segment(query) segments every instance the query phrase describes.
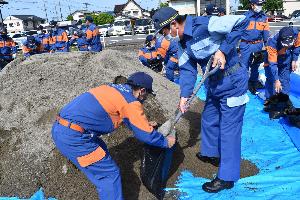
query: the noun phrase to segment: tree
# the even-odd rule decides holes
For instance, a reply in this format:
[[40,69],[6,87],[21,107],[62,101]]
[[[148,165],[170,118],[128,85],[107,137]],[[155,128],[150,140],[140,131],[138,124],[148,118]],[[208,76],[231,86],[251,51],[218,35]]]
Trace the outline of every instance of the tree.
[[[266,2],[263,6],[263,8],[266,12],[271,11],[273,12],[278,10],[282,10],[283,8],[283,0],[266,0]],[[249,0],[240,0],[240,2],[242,6],[239,8],[244,9],[249,9],[250,7],[250,5]]]
[[160,8],[164,7],[168,7],[169,6],[168,3],[160,3]]
[[73,21],[74,20],[72,15],[68,15],[67,18],[68,21]]
[[114,22],[114,17],[111,15],[107,13],[101,13],[99,14],[92,14],[91,16],[93,17],[94,21],[95,24],[98,25],[106,24],[110,24]]

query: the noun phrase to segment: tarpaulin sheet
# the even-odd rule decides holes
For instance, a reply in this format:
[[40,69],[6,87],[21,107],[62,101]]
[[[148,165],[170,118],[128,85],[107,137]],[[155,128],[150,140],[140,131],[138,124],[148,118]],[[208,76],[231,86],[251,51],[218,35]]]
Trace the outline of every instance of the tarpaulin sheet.
[[[244,120],[242,140],[242,158],[249,160],[257,165],[260,171],[257,175],[241,179],[236,183],[234,188],[230,190],[224,190],[215,194],[207,193],[202,190],[202,184],[210,180],[200,177],[196,177],[189,171],[182,171],[175,188],[168,188],[167,191],[177,190],[181,194],[179,199],[184,200],[219,199],[273,199],[277,200],[287,199],[291,200],[300,198],[300,153],[295,146],[287,133],[292,132],[296,135],[300,135],[300,130],[296,128],[290,127],[284,119],[274,120],[270,120],[268,114],[262,111],[263,106],[263,102],[259,97],[249,94],[251,100],[247,105]],[[198,95],[206,97],[203,93]],[[299,86],[299,84],[293,86]]]
[[[48,199],[45,197],[43,192],[41,188],[40,190],[36,192],[33,196],[28,199],[29,200],[57,200],[54,198],[48,198]],[[0,200],[26,200],[22,198],[12,197],[0,197]]]

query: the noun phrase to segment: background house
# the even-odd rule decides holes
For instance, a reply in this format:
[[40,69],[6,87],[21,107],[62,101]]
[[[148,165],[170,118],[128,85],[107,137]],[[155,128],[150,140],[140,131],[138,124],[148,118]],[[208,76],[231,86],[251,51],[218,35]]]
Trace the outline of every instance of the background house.
[[139,4],[138,4],[133,0],[129,0],[126,4],[116,5],[115,4],[114,12],[116,16],[126,16],[134,18],[142,18],[144,16],[149,16],[150,14],[150,13],[146,11],[142,8],[141,8]]
[[89,15],[93,13],[92,12],[85,10],[77,10],[79,11],[75,11],[75,12],[71,14],[73,16],[73,20],[76,21],[80,20],[79,19],[83,20],[85,15]]
[[35,29],[41,24],[45,22],[45,19],[43,19],[34,15],[12,15],[5,18],[6,19],[2,22],[7,25],[7,30],[9,33],[14,32],[18,32],[27,31]]

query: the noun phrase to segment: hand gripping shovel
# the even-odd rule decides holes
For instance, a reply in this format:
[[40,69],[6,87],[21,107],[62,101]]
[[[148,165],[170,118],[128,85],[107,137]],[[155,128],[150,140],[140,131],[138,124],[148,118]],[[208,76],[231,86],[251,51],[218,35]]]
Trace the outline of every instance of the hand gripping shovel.
[[[175,111],[175,112],[174,116],[168,120],[158,128],[158,131],[166,137],[166,136],[171,135],[175,136],[176,135],[175,126],[176,124],[183,115],[184,113],[181,112],[179,108]],[[220,67],[219,63],[214,69],[210,71],[210,69],[212,65],[213,60],[213,56],[212,55],[207,64],[205,72],[200,82],[195,88],[193,92],[193,93],[189,99],[186,104],[187,109],[195,98],[197,93],[200,89],[203,84],[209,76],[213,75]]]

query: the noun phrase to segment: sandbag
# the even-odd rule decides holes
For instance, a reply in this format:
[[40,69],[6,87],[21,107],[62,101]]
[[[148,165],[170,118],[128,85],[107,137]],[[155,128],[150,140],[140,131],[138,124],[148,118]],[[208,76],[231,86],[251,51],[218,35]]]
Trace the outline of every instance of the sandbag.
[[141,179],[146,188],[153,194],[154,194],[156,198],[160,200],[164,198],[165,191],[164,190],[167,181],[169,176],[169,173],[172,161],[173,153],[175,149],[176,144],[171,148],[168,149],[160,148],[145,144],[144,147],[140,173]]
[[283,116],[285,115],[286,108],[287,109],[293,108],[292,102],[290,100],[288,95],[281,93],[271,96],[267,103],[266,102],[264,110],[269,113],[269,118],[272,119],[278,119]]
[[289,109],[286,111],[286,115],[288,119],[291,124],[292,125],[298,128],[300,128],[300,108],[292,108],[294,109]]

